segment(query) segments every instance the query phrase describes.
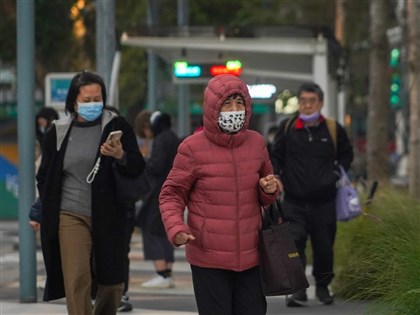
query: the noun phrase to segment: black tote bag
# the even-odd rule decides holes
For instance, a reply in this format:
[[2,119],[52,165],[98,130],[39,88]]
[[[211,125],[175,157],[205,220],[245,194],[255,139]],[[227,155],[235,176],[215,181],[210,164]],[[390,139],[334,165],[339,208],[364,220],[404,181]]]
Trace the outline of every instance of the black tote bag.
[[260,268],[263,291],[265,296],[287,295],[292,294],[299,290],[308,288],[309,284],[304,271],[303,266],[292,235],[289,222],[277,223],[279,218],[283,219],[281,210],[280,201],[276,200],[277,201],[267,208],[262,206],[263,210],[262,217],[263,225],[260,234]]
[[118,202],[135,202],[145,195],[150,189],[150,184],[147,175],[146,170],[143,171],[141,175],[132,178],[120,173],[115,163],[112,166],[115,180],[116,182],[116,194]]

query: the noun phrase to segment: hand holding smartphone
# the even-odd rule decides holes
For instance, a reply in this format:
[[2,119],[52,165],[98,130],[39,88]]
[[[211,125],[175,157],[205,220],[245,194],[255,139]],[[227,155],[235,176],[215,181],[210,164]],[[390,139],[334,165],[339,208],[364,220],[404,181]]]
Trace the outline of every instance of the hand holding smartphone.
[[115,158],[116,159],[121,159],[124,155],[124,151],[121,143],[117,144],[116,142],[121,139],[121,137],[123,133],[120,129],[116,131],[110,132],[105,142],[101,145],[100,150],[101,154],[105,156],[110,156]]
[[106,142],[107,144],[112,146],[113,142],[117,140],[120,140],[122,135],[123,134],[121,130],[111,131],[107,138]]

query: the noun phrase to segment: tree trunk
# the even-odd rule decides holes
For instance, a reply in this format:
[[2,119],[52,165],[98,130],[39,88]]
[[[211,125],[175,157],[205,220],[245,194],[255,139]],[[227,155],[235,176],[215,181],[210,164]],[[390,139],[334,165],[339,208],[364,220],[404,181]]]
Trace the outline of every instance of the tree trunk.
[[389,168],[387,146],[388,136],[389,104],[388,99],[389,93],[388,89],[389,83],[389,79],[387,73],[389,52],[386,34],[387,27],[388,5],[388,1],[384,0],[370,0],[370,38],[369,93],[369,100],[367,130],[367,171],[369,180],[377,180],[386,184],[389,180]]
[[410,121],[409,150],[408,163],[409,189],[409,194],[420,201],[420,115],[420,45],[420,2],[416,0],[407,0],[407,6],[408,48],[408,67],[409,87]]
[[345,21],[346,17],[345,13],[345,0],[338,0],[336,1],[335,20],[335,37],[342,47],[345,46],[345,30],[344,32],[345,25]]

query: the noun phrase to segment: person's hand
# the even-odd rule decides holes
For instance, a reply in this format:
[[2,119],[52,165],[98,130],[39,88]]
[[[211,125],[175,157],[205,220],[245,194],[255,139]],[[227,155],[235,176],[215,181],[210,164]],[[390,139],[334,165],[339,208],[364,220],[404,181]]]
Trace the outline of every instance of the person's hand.
[[102,144],[100,150],[101,154],[105,156],[109,156],[113,157],[118,160],[122,158],[124,156],[124,152],[122,148],[122,144],[121,144],[120,140],[114,140],[110,143],[106,143],[106,142]]
[[38,222],[31,220],[30,219],[29,224],[34,231],[36,232],[40,230],[40,228],[41,224]]
[[280,188],[281,186],[279,180],[273,175],[271,174],[265,177],[261,178],[260,177],[259,184],[260,186],[266,194],[274,194],[276,191],[278,186]]
[[178,246],[187,244],[189,241],[194,240],[195,240],[195,237],[191,234],[182,231],[178,233],[177,233],[174,240],[176,245],[178,245]]

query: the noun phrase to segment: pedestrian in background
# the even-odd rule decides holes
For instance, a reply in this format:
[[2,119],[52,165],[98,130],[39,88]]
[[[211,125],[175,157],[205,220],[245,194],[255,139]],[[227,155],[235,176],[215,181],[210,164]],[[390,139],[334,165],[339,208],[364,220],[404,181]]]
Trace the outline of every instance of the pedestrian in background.
[[[55,122],[45,136],[43,156],[37,178],[42,207],[41,240],[46,272],[46,285],[43,300],[48,301],[65,297],[69,314],[115,314],[123,293],[126,219],[126,213],[121,203],[117,201],[113,168],[127,176],[139,176],[144,169],[144,161],[138,149],[134,133],[125,119],[108,110],[103,110],[106,103],[106,90],[102,77],[87,70],[75,75],[72,79],[66,99],[65,109],[70,115]],[[106,143],[109,133],[115,130],[122,130],[122,139]],[[95,279],[98,287],[93,310],[91,300],[92,275]],[[98,167],[93,167],[96,161],[100,161]]]
[[[278,126],[271,126],[268,130],[265,139],[266,139],[267,149],[269,153],[269,155],[271,154],[271,150],[274,140],[274,139],[276,135],[278,130]],[[270,158],[271,160],[271,155]]]
[[[171,171],[162,188],[160,196],[160,206],[165,227],[170,241],[176,246],[186,245],[186,257],[191,266],[194,290],[199,314],[250,314],[254,315],[266,313],[266,300],[262,290],[259,269],[259,231],[261,227],[261,203],[266,205],[275,201],[280,189],[274,175],[264,139],[259,133],[247,129],[251,118],[251,100],[247,86],[241,79],[231,75],[220,75],[210,80],[204,94],[204,130],[187,137],[180,145]],[[188,224],[184,223],[184,209],[188,208]]]
[[[314,83],[306,83],[300,86],[297,94],[299,101],[299,114],[290,120],[285,120],[281,123],[272,148],[271,156],[275,172],[279,176],[284,187],[284,200],[283,205],[284,219],[290,222],[296,245],[304,267],[306,267],[306,261],[305,250],[308,237],[310,237],[313,255],[313,268],[312,273],[315,279],[316,287],[316,296],[324,304],[332,304],[334,300],[328,287],[334,277],[333,268],[333,249],[336,232],[336,211],[335,207],[336,183],[339,177],[338,164],[348,170],[353,158],[352,147],[345,131],[341,125],[336,122],[336,145],[330,133],[324,117],[320,112],[323,106],[324,95],[320,87]],[[308,299],[306,290],[300,290],[285,300],[289,307],[304,305]]]
[[[136,209],[138,204],[142,205],[143,201],[141,199],[145,196],[141,196],[139,201],[133,204],[128,204],[126,234],[126,241],[125,246],[126,252],[124,274],[124,286],[123,295],[118,310],[120,312],[128,312],[132,311],[133,307],[129,300],[129,296],[130,268],[130,261],[129,254],[131,250],[131,241],[136,223]],[[153,135],[150,128],[150,120],[151,112],[147,110],[143,110],[136,116],[134,129],[136,136],[139,150],[146,162],[149,157],[151,149],[150,149],[152,141]],[[142,175],[144,180],[147,181],[147,177],[145,177],[145,171]],[[144,184],[148,187],[148,182]]]
[[46,133],[51,126],[53,121],[59,119],[59,115],[57,111],[53,108],[51,107],[44,107],[39,110],[39,111],[36,116],[35,129],[36,138],[36,142],[40,147],[42,153],[43,139]]
[[151,127],[150,119],[152,112],[148,110],[143,110],[137,114],[135,121],[135,127],[134,127],[138,142],[140,152],[142,153],[143,157],[147,160],[150,156],[153,138],[153,133]]
[[[120,312],[127,312],[132,311],[133,307],[129,300],[129,296],[130,268],[130,261],[129,254],[131,250],[131,241],[136,223],[136,212],[137,204],[141,204],[144,202],[140,199],[144,197],[143,195],[136,203],[128,205],[127,218],[126,240],[125,249],[126,247],[125,266],[124,289],[122,298],[118,310]],[[150,128],[150,120],[151,112],[147,110],[143,110],[136,116],[134,129],[136,136],[139,150],[146,162],[149,157],[153,135]],[[143,179],[147,181],[144,170]],[[144,184],[148,187],[148,182]]]
[[[37,114],[35,120],[35,174],[38,170],[41,162],[42,157],[43,143],[44,136],[51,126],[54,120],[60,119],[56,110],[50,107],[42,107]],[[34,203],[31,206],[29,216],[29,223],[31,227],[34,231],[39,231],[40,227],[41,219],[41,203],[40,203],[38,191],[35,188],[35,193],[36,195]]]
[[146,123],[143,132],[147,135],[153,134],[153,140],[150,155],[146,163],[146,175],[150,185],[150,191],[142,199],[143,202],[137,218],[137,223],[141,230],[142,234],[144,256],[145,260],[152,260],[154,265],[156,274],[153,278],[141,284],[143,288],[169,288],[174,286],[172,274],[172,268],[174,261],[174,248],[167,238],[160,213],[158,199],[161,188],[171,168],[179,144],[179,140],[175,133],[171,130],[171,118],[168,114],[155,111],[150,115],[150,129]]
[[[128,201],[123,203],[124,210],[127,214],[126,218],[127,220],[126,224],[125,239],[125,245],[126,254],[124,257],[124,285],[123,294],[119,305],[117,309],[118,312],[128,312],[132,311],[133,307],[129,300],[128,290],[129,288],[130,259],[129,258],[131,239],[135,224],[135,202]],[[108,105],[104,108],[111,111],[120,117],[120,111],[112,106]],[[97,288],[96,282],[94,280],[92,291],[92,298],[95,299]]]

